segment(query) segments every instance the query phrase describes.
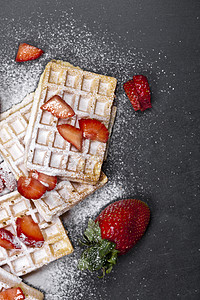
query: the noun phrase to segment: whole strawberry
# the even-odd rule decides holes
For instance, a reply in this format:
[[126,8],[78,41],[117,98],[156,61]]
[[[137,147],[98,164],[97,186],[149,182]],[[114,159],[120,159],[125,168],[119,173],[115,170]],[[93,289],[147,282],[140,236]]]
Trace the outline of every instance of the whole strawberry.
[[134,75],[132,80],[127,81],[123,86],[126,93],[135,111],[139,110],[143,111],[147,109],[152,107],[151,104],[151,98],[150,89],[147,78],[143,75]]
[[94,271],[102,269],[104,275],[111,272],[113,265],[116,264],[117,256],[127,253],[142,237],[146,229],[150,219],[150,209],[144,202],[134,199],[127,199],[114,202],[105,208],[96,219],[95,222],[90,219],[88,225],[88,227],[84,233],[84,241],[81,243],[85,246],[89,246],[84,251],[78,265],[81,270],[88,269]]

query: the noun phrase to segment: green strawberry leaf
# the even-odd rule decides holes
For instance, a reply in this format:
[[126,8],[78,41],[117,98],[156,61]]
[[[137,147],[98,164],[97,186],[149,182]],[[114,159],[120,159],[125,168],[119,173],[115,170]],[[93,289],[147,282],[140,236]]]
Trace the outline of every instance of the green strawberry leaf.
[[87,247],[83,252],[81,257],[78,263],[78,268],[81,270],[97,271],[102,270],[102,275],[100,278],[104,277],[106,273],[110,273],[114,264],[116,264],[117,258],[119,251],[114,248],[116,247],[115,243],[109,241],[101,238],[101,230],[98,222],[95,223],[91,218],[88,223],[88,227],[85,231],[83,241],[81,241],[81,245]]
[[87,239],[91,242],[97,242],[101,241],[101,230],[97,222],[96,224],[92,219],[89,219],[88,226],[89,227],[85,230],[84,234]]

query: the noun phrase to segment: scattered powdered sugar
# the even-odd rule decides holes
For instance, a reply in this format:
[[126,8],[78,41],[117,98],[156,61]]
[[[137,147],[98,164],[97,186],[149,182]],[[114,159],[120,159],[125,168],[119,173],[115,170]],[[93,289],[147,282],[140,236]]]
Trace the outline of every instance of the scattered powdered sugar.
[[[157,125],[158,115],[165,115],[168,97],[174,89],[172,82],[175,74],[171,74],[169,70],[162,69],[162,62],[168,59],[162,51],[157,52],[153,49],[148,51],[133,48],[131,44],[121,37],[117,37],[114,33],[107,31],[88,29],[81,20],[74,20],[71,12],[60,12],[60,17],[56,19],[50,14],[47,20],[41,12],[27,18],[11,20],[5,19],[5,28],[0,29],[1,36],[5,39],[6,47],[2,47],[0,53],[1,60],[0,71],[1,76],[0,95],[1,112],[9,109],[14,103],[18,103],[29,93],[35,90],[40,76],[47,62],[52,59],[59,59],[67,61],[86,70],[116,77],[118,81],[116,93],[117,115],[109,148],[108,159],[104,166],[105,172],[109,179],[107,184],[63,216],[64,223],[75,250],[73,254],[56,261],[36,272],[25,277],[28,282],[43,290],[47,299],[55,300],[60,299],[102,299],[97,290],[104,291],[104,286],[95,275],[77,270],[77,261],[81,253],[78,241],[87,224],[89,218],[95,218],[106,205],[116,200],[133,197],[137,194],[146,196],[151,188],[145,166],[151,165],[150,153],[147,146],[156,141],[152,135]],[[123,83],[131,78],[135,74],[142,74],[148,77],[150,84],[153,98],[152,109],[141,113],[135,113],[123,90]],[[19,42],[27,42],[44,50],[45,54],[37,60],[19,64],[14,61]],[[154,95],[164,94],[161,101],[154,99]],[[163,147],[162,136],[158,136],[157,142]],[[142,146],[139,142],[142,137],[147,142]],[[159,185],[159,176],[154,184]],[[34,36],[34,41],[30,39]],[[144,162],[144,152],[146,158]],[[142,176],[142,181],[138,179]]]

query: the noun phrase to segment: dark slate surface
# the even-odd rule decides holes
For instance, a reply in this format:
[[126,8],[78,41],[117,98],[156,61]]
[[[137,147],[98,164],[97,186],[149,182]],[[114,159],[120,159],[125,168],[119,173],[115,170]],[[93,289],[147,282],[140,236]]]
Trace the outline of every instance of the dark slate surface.
[[[178,299],[195,300],[200,299],[200,239],[199,235],[200,219],[199,187],[200,177],[199,156],[200,102],[199,98],[200,66],[200,42],[199,38],[200,22],[200,2],[183,0],[155,1],[127,1],[99,1],[93,0],[75,1],[1,1],[0,21],[1,33],[1,46],[0,50],[1,60],[7,55],[15,56],[16,44],[22,40],[35,44],[43,48],[46,52],[51,51],[51,55],[40,61],[43,68],[49,59],[54,57],[68,60],[87,69],[116,76],[118,80],[117,94],[118,114],[110,146],[108,160],[103,167],[111,182],[123,179],[124,190],[123,197],[136,197],[148,202],[151,209],[152,217],[147,233],[134,249],[125,256],[120,258],[114,271],[103,282],[94,275],[88,274],[78,278],[82,281],[82,289],[76,290],[76,283],[71,293],[76,293],[76,299],[148,300],[161,299]],[[66,49],[57,49],[55,36],[51,36],[49,32],[45,36],[47,19],[52,24],[64,26],[66,21],[61,12],[68,12],[75,22],[74,30],[87,27],[95,41],[99,39],[97,49],[88,47],[88,55],[92,60],[82,60],[83,55],[79,56],[78,52],[73,50],[73,39],[71,44],[66,44]],[[143,113],[135,113],[126,99],[122,86],[123,81],[130,79],[134,73],[143,73],[148,76],[151,87],[153,108]],[[72,299],[67,292],[63,292],[65,278],[63,274],[54,274],[60,282],[62,292],[58,289],[55,295],[49,293],[46,287],[48,279],[43,270],[39,287],[48,295],[47,299]],[[67,214],[63,219],[76,248],[78,235],[71,216],[69,225]],[[104,31],[108,50],[114,48],[112,56],[107,55],[105,50],[102,61],[94,57],[103,44]],[[35,277],[27,276],[25,280],[37,286]],[[134,65],[134,55],[129,65],[130,54],[129,48],[139,61]],[[6,89],[5,74],[1,68],[1,75],[4,80],[4,89]],[[36,87],[35,83],[25,91],[30,92]],[[93,294],[90,293],[90,282],[93,282]],[[37,271],[36,276],[39,283],[41,273]],[[65,264],[65,260],[60,260],[60,266]],[[79,213],[85,207],[79,205]],[[13,102],[20,102],[14,98]]]

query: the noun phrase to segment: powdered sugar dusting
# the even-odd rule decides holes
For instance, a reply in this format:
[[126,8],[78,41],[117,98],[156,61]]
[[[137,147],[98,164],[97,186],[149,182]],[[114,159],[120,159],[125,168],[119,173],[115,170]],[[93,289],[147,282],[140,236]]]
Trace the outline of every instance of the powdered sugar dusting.
[[[174,90],[173,81],[174,74],[170,74],[170,68],[166,70],[162,66],[167,59],[163,51],[157,52],[153,49],[146,51],[132,47],[130,43],[121,37],[123,44],[118,45],[117,38],[113,32],[89,29],[81,20],[75,20],[70,12],[62,12],[56,20],[50,13],[48,21],[40,12],[22,20],[5,20],[6,33],[0,28],[0,33],[5,39],[8,46],[0,51],[1,63],[0,67],[1,81],[0,91],[1,111],[4,111],[12,106],[12,104],[20,102],[27,94],[35,90],[40,76],[47,62],[52,59],[62,59],[89,71],[95,72],[116,77],[118,81],[116,102],[118,109],[117,116],[109,148],[108,159],[104,168],[110,181],[104,187],[97,191],[75,207],[63,217],[63,220],[75,249],[73,254],[57,261],[26,277],[27,281],[44,291],[47,299],[96,299],[98,281],[98,289],[104,290],[104,286],[95,275],[77,271],[77,261],[80,256],[81,250],[78,244],[78,240],[86,226],[89,217],[94,218],[108,204],[113,201],[138,195],[146,197],[151,189],[148,178],[148,169],[151,165],[151,153],[150,148],[156,144],[165,150],[165,145],[161,136],[156,134],[156,126],[165,126],[165,110],[168,105],[168,98]],[[153,108],[142,113],[135,113],[123,90],[123,83],[131,78],[135,74],[142,74],[147,76],[151,87]],[[27,42],[44,50],[45,54],[37,60],[20,64],[14,61],[19,42]],[[159,187],[159,176],[157,176],[154,185]],[[158,122],[158,116],[163,116],[163,123]],[[32,33],[35,41],[29,41]],[[140,142],[141,138],[146,142],[142,146]],[[153,96],[163,95],[158,99]],[[98,294],[98,300],[102,296]]]

